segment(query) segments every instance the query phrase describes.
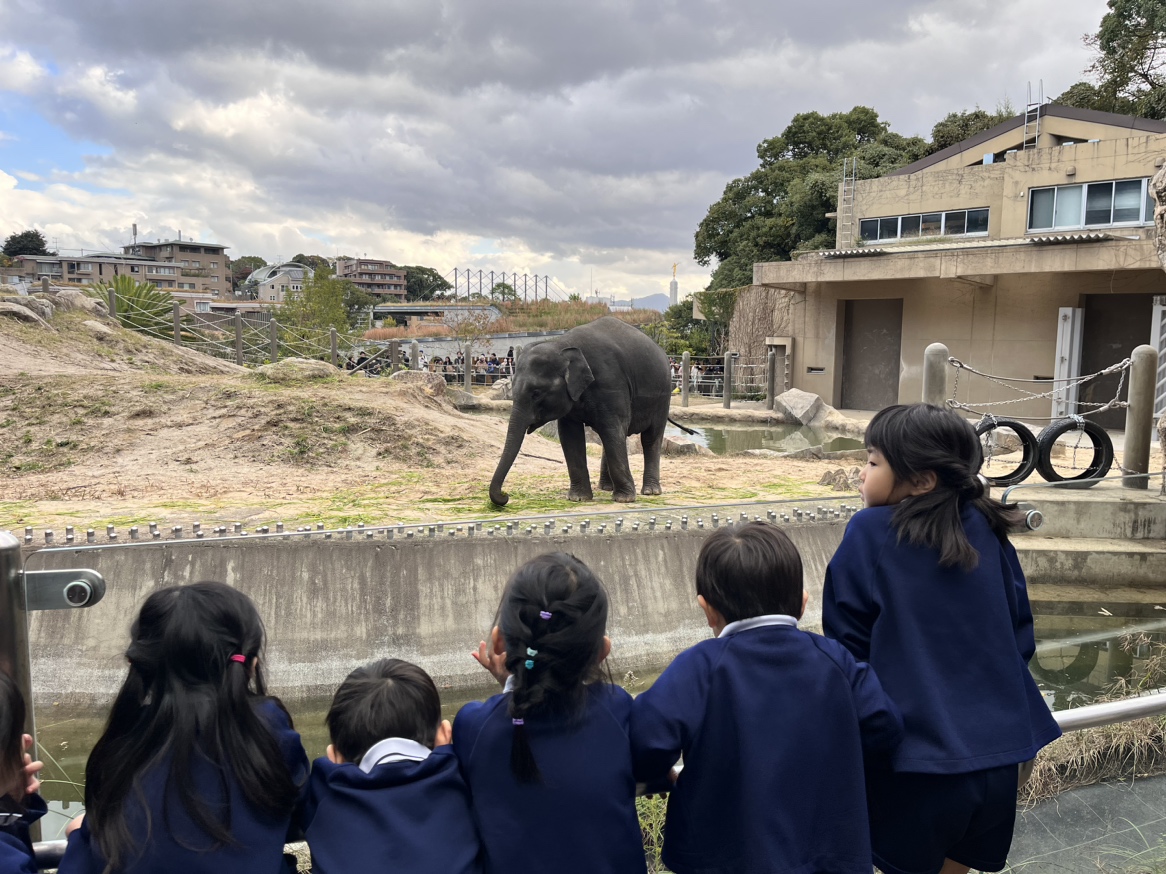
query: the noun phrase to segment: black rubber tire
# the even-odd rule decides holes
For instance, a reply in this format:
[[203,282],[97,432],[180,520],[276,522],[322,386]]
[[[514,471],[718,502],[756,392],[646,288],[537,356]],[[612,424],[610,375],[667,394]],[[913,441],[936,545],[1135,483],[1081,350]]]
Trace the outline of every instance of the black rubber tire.
[[[1114,461],[1114,447],[1106,431],[1096,423],[1088,420],[1062,419],[1053,422],[1040,431],[1037,437],[1036,471],[1049,483],[1061,483],[1070,488],[1091,488],[1096,482],[1078,482],[1105,476],[1109,471]],[[1057,439],[1064,434],[1080,429],[1089,438],[1093,448],[1093,459],[1084,471],[1073,477],[1066,477],[1054,470],[1051,454]]]
[[982,420],[975,429],[978,436],[982,436],[998,428],[1009,428],[1016,433],[1022,444],[1022,458],[1018,467],[1010,473],[997,476],[989,476],[983,473],[983,465],[978,473],[990,484],[997,486],[1009,486],[1017,484],[1028,478],[1035,468],[1037,460],[1037,440],[1027,426],[1018,421],[1006,418],[994,418]]
[[1079,646],[1078,651],[1070,663],[1062,668],[1047,668],[1041,662],[1038,654],[1029,663],[1030,671],[1038,678],[1051,685],[1061,687],[1081,682],[1087,679],[1096,667],[1099,661],[1101,646],[1097,643],[1086,643]]

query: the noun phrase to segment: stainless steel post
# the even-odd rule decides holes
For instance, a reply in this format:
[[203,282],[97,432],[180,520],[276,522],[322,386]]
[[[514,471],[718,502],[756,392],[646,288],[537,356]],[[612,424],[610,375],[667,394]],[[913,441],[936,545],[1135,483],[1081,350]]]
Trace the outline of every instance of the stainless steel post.
[[690,383],[690,370],[691,364],[689,351],[685,351],[682,355],[681,378],[681,407],[687,407],[689,403]]
[[733,359],[731,353],[726,351],[724,356],[722,388],[723,398],[723,409],[731,409],[731,403],[733,379]]
[[932,343],[926,348],[924,356],[922,402],[939,406],[944,406],[947,398],[947,373],[948,359],[950,354],[948,348],[943,343]]
[[1123,469],[1128,475],[1123,477],[1123,488],[1148,489],[1149,477],[1135,475],[1149,473],[1150,440],[1152,435],[1158,353],[1153,346],[1141,345],[1132,350],[1126,415]]

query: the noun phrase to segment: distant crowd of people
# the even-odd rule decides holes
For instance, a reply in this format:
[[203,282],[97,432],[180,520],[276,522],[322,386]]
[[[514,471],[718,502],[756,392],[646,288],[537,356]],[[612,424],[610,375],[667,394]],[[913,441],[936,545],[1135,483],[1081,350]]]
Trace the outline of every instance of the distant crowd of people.
[[[514,347],[510,346],[504,356],[493,353],[475,355],[472,360],[472,378],[474,383],[490,384],[498,378],[512,375],[514,371]],[[421,348],[418,352],[417,369],[443,375],[447,382],[460,382],[464,377],[464,356],[460,350],[453,356],[429,355]],[[386,375],[391,372],[391,363],[386,349],[370,354],[363,349],[345,361],[344,368],[351,371],[362,370],[371,376]],[[411,360],[407,351],[402,350],[400,354],[400,368],[411,369]]]

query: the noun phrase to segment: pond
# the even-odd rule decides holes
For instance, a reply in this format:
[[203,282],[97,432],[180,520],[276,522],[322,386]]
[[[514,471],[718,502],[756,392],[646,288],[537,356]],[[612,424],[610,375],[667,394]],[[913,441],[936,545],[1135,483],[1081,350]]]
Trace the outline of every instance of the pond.
[[684,423],[697,432],[691,436],[670,423],[666,430],[666,436],[686,439],[708,448],[715,454],[723,455],[756,449],[764,449],[779,452],[791,452],[814,447],[821,447],[823,451],[831,452],[864,448],[863,440],[847,435],[842,435],[798,425],[748,426],[735,424],[731,427]]

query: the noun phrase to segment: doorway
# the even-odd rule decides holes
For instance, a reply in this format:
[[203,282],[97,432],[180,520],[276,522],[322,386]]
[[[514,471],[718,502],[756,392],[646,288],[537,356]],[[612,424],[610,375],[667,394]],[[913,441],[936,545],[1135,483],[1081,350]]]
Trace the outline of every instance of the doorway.
[[898,402],[900,376],[903,299],[864,299],[844,301],[841,391],[841,407],[845,409],[878,410]]
[[[1102,294],[1084,296],[1081,365],[1081,374],[1095,373],[1130,356],[1135,346],[1150,343],[1153,302],[1153,294]],[[1115,397],[1121,374],[1111,374],[1092,380],[1080,386],[1078,400],[1093,403],[1104,403]],[[1125,425],[1125,409],[1117,408],[1089,418],[1108,430],[1122,430]],[[1121,400],[1128,398],[1128,372],[1122,387]]]

